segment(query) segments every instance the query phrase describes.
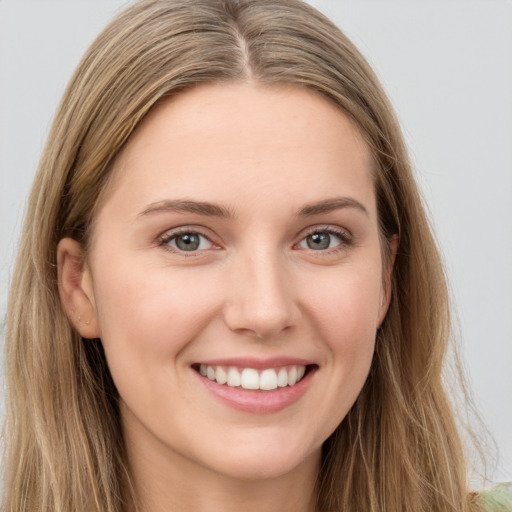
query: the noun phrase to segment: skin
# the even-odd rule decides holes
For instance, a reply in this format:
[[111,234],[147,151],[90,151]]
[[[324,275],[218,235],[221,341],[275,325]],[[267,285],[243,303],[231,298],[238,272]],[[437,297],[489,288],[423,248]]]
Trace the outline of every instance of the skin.
[[[288,511],[313,511],[321,445],[348,413],[367,377],[374,350],[375,332],[383,320],[389,303],[388,282],[392,268],[383,268],[370,154],[352,122],[338,109],[317,94],[297,87],[270,87],[241,83],[199,86],[155,107],[133,134],[114,165],[115,178],[95,220],[90,250],[84,261],[81,246],[70,238],[61,240],[58,251],[60,295],[69,315],[83,338],[100,337],[120,396],[122,421],[131,469],[144,511]],[[237,357],[269,358],[300,357],[315,365],[306,391],[295,403],[273,414],[258,414],[236,410],[216,398],[205,387],[192,365],[199,361]],[[226,216],[164,209],[162,200],[202,201],[218,205]],[[198,251],[180,252],[173,237],[177,228],[203,234]],[[331,231],[328,249],[308,246],[308,234]],[[329,203],[330,207],[305,210],[308,206]]]

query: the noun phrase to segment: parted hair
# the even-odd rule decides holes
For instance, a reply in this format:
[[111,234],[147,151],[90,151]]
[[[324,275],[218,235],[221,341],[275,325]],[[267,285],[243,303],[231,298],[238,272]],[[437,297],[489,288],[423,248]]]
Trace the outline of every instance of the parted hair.
[[58,109],[33,183],[11,287],[6,321],[7,415],[4,437],[6,446],[3,512],[125,512],[136,507],[120,424],[117,392],[106,363],[100,340],[83,340],[74,329],[59,300],[56,257],[58,240],[71,236],[87,249],[94,218],[111,175],[112,163],[140,121],[158,102],[202,83],[249,82],[268,86],[286,84],[315,91],[348,115],[365,140],[374,158],[373,180],[377,199],[383,261],[390,257],[389,239],[397,234],[399,242],[392,279],[392,299],[388,313],[377,335],[375,352],[368,379],[350,412],[322,447],[322,464],[317,484],[318,512],[467,512],[476,508],[467,488],[466,465],[454,415],[443,383],[442,370],[451,331],[446,283],[441,261],[412,171],[397,120],[377,78],[357,49],[333,23],[301,0],[148,0],[134,3],[111,22],[89,48],[71,80]]

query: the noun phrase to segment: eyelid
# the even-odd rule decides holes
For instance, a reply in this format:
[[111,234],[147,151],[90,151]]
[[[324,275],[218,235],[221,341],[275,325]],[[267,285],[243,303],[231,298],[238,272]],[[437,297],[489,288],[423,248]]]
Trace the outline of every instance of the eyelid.
[[[206,229],[198,226],[178,226],[180,227],[173,228],[166,231],[157,237],[156,241],[157,245],[165,250],[188,257],[197,256],[200,254],[213,249],[216,250],[220,248],[220,245],[213,240],[211,235],[205,233]],[[199,249],[188,253],[177,248],[171,247],[168,243],[174,238],[185,234],[193,234],[204,238],[209,241],[212,246],[207,249]]]
[[[299,241],[294,246],[294,248],[299,248],[300,250],[304,250],[321,254],[328,254],[345,250],[354,244],[353,234],[345,228],[331,225],[315,225],[317,226],[312,226],[301,232]],[[303,248],[298,247],[307,237],[316,233],[323,233],[332,234],[340,238],[341,242],[340,244],[332,248],[321,251],[315,251],[311,249]]]
[[[157,237],[156,241],[157,245],[171,252],[186,256],[187,257],[197,256],[203,253],[212,250],[217,250],[223,247],[218,242],[214,241],[214,236],[207,234],[210,230],[201,226],[193,225],[186,225],[173,228],[167,230]],[[339,226],[327,225],[315,225],[302,230],[298,236],[299,240],[293,245],[293,249],[298,249],[325,255],[345,250],[354,244],[353,234],[347,229]],[[201,249],[188,252],[167,245],[172,238],[182,234],[195,234],[205,238],[211,243],[213,247],[206,249]],[[332,248],[318,251],[310,249],[297,247],[303,240],[314,233],[325,233],[332,234],[340,238],[341,243]]]
[[352,239],[353,237],[352,233],[348,229],[343,227],[330,224],[320,224],[311,226],[301,231],[298,236],[302,239],[312,234],[317,233],[333,233],[341,236],[345,239]]

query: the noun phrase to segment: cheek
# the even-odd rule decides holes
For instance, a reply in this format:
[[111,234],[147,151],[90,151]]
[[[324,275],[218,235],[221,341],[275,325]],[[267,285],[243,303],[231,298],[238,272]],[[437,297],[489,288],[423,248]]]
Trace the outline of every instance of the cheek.
[[185,345],[199,333],[215,314],[218,300],[215,294],[216,287],[197,287],[196,283],[201,282],[200,275],[191,280],[188,271],[165,268],[145,268],[134,265],[129,269],[117,268],[102,274],[97,281],[102,284],[96,288],[97,306],[103,344],[112,359],[118,356],[120,351],[126,351],[125,358],[131,354],[140,360],[159,360],[163,357],[178,354]]
[[360,344],[369,339],[373,340],[378,326],[382,297],[381,275],[374,265],[361,266],[334,270],[324,277],[308,294],[308,300],[315,319],[317,329],[322,332],[332,349],[340,348],[357,351]]
[[[140,418],[151,418],[167,403],[170,393],[174,394],[176,404],[188,399],[187,390],[183,383],[183,374],[188,368],[183,362],[188,344],[197,337],[215,314],[218,299],[215,295],[215,287],[197,288],[191,285],[196,282],[183,271],[166,268],[147,268],[132,266],[127,280],[121,267],[104,273],[98,281],[102,285],[96,289],[98,298],[97,307],[100,319],[101,337],[111,375],[124,403]],[[155,418],[155,425],[162,421],[161,430],[166,431],[166,416],[162,414],[161,418]]]
[[320,435],[315,439],[319,443],[324,441],[344,419],[359,395],[366,381],[373,357],[375,344],[375,337],[381,300],[381,278],[379,266],[354,264],[331,269],[321,275],[317,274],[314,287],[310,287],[307,297],[310,316],[313,323],[318,353],[323,353],[322,364],[326,378],[323,383],[321,393],[315,397],[315,402],[322,413],[318,416],[316,425]]
[[316,331],[328,352],[327,360],[332,372],[331,391],[330,395],[336,397],[332,412],[338,411],[337,418],[341,421],[359,394],[366,380],[374,354],[375,340],[382,297],[381,278],[379,267],[369,265],[355,268],[338,269],[315,286],[308,296]]

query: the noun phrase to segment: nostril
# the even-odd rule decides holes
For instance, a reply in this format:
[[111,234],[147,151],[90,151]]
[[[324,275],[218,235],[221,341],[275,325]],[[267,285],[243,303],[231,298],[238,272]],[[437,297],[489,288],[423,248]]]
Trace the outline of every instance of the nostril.
[[238,284],[234,287],[233,294],[237,294],[227,303],[223,313],[225,322],[229,329],[245,335],[249,334],[259,339],[271,338],[297,325],[300,319],[300,308],[285,286],[274,283],[262,276],[260,279],[252,279],[243,286]]

